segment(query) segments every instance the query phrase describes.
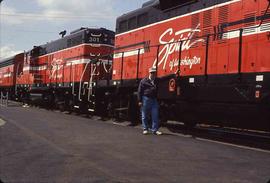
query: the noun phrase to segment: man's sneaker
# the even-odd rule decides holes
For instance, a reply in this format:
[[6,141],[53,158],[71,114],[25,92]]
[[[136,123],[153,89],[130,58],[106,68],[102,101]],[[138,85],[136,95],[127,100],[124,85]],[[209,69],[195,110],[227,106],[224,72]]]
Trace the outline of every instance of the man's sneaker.
[[143,135],[147,135],[149,133],[148,130],[143,130]]
[[164,134],[160,131],[156,131],[152,133],[155,135],[160,135]]

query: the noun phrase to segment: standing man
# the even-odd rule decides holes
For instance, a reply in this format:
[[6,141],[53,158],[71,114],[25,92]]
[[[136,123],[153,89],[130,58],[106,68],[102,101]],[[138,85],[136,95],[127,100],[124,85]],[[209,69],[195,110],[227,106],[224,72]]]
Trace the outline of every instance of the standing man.
[[[139,103],[138,104],[141,108],[142,122],[143,130],[143,134],[146,135],[150,132],[148,131],[151,130],[153,134],[158,135],[162,135],[162,132],[158,131],[159,127],[159,119],[158,115],[159,108],[157,98],[157,83],[156,72],[157,72],[156,68],[153,67],[149,69],[149,76],[141,80],[141,81],[138,88],[138,99]],[[149,129],[148,118],[151,114],[152,120],[152,127],[153,128]]]

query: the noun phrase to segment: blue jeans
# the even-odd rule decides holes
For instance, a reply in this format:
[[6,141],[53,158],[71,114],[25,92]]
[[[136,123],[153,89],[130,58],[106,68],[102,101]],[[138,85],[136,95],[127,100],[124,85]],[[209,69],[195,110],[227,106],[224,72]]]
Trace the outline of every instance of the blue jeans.
[[158,107],[159,108],[157,99],[150,98],[145,96],[143,96],[142,99],[142,106],[141,110],[142,118],[142,125],[144,130],[149,130],[149,126],[148,122],[150,114],[151,114],[152,120],[152,126],[151,130],[152,132],[156,132],[158,130],[159,126],[159,121],[158,116],[159,111]]

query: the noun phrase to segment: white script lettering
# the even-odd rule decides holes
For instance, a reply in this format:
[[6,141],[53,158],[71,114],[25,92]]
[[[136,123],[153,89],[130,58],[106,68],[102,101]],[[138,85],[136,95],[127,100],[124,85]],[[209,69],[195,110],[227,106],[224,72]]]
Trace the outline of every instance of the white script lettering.
[[[199,28],[200,24],[198,24],[198,26],[194,29],[189,28],[174,32],[173,28],[168,29],[161,35],[159,39],[159,43],[164,46],[159,52],[159,60],[158,65],[159,67],[162,63],[163,65],[162,69],[165,69],[168,62],[168,59],[170,55],[176,52],[180,52],[180,46],[182,51],[187,50],[188,50],[194,45],[199,42],[204,42],[205,40],[200,38],[196,39],[194,37],[196,32],[202,32]],[[201,59],[195,56],[195,57],[191,58],[187,57],[185,59],[181,60],[181,65],[186,65],[190,66],[190,70],[192,67],[192,65],[199,64]],[[170,68],[176,67],[178,64],[178,60],[176,65],[175,60],[171,60],[169,63]],[[153,67],[157,66],[156,65],[157,59],[154,60]],[[181,42],[182,40],[182,48],[181,45],[180,40]]]

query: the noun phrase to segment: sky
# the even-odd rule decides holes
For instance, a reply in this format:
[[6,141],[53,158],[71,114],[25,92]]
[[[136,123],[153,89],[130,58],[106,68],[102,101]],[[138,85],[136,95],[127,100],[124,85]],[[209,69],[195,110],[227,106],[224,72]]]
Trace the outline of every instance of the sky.
[[68,33],[81,27],[93,27],[97,28],[101,27],[106,28],[111,30],[115,30],[115,26],[116,18],[126,13],[141,7],[143,3],[149,0],[3,0],[0,6],[0,59],[5,58],[30,49],[35,45],[41,45],[56,39],[60,38],[59,33],[66,29]]

